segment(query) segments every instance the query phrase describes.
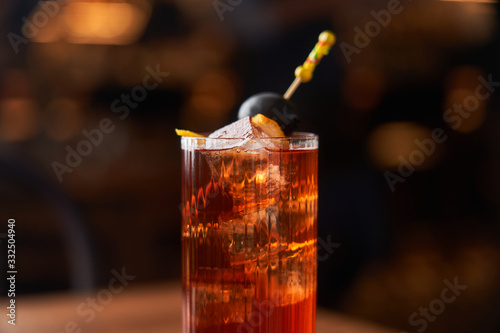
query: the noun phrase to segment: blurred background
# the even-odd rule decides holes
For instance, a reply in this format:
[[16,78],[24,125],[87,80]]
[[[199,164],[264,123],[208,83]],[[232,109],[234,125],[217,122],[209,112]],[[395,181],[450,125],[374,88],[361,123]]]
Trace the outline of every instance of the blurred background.
[[[248,96],[263,91],[284,92],[292,81],[294,68],[303,62],[323,29],[335,31],[338,43],[318,67],[312,82],[302,85],[292,99],[300,110],[301,130],[320,134],[319,237],[337,245],[319,262],[319,305],[413,333],[419,328],[408,318],[442,294],[445,279],[468,287],[427,326],[426,332],[500,332],[500,276],[500,90],[500,18],[498,1],[420,1],[237,0],[83,0],[23,1],[1,0],[0,9],[0,240],[5,240],[8,218],[16,218],[18,293],[31,294],[100,287],[109,281],[111,270],[125,267],[128,274],[136,275],[137,284],[180,279],[180,143],[174,127],[208,133],[236,119],[237,108]],[[2,242],[2,268],[7,256]],[[1,269],[0,278],[5,281],[5,270]]]

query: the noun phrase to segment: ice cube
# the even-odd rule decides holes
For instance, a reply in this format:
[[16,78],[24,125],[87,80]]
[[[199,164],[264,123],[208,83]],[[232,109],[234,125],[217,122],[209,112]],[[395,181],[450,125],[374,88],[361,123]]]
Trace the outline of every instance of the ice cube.
[[282,251],[279,255],[279,265],[269,266],[267,273],[271,278],[271,285],[275,286],[270,290],[269,299],[275,303],[281,306],[294,304],[303,301],[311,296],[315,293],[316,287],[315,283],[316,279],[316,253],[312,248],[316,245],[313,243],[294,251]]
[[239,284],[218,285],[203,283],[198,283],[190,286],[187,296],[191,305],[194,309],[196,323],[195,326],[199,328],[206,328],[231,323],[241,323],[248,320],[251,314],[252,308],[252,303],[255,293],[255,286]]
[[224,248],[228,251],[231,265],[236,265],[259,259],[266,256],[275,254],[287,248],[286,235],[282,234],[278,219],[278,209],[274,204],[264,209],[238,216],[231,220],[222,222],[219,231],[220,232]]
[[267,144],[258,138],[270,137],[264,131],[253,123],[251,117],[245,117],[241,119],[223,127],[210,134],[208,138],[218,138],[224,140],[207,140],[207,149],[225,149],[239,147],[243,148],[245,150],[255,150],[265,148]]
[[267,135],[252,123],[251,117],[248,116],[241,119],[223,127],[215,131],[209,135],[209,138],[248,138],[252,139],[262,137],[267,137]]

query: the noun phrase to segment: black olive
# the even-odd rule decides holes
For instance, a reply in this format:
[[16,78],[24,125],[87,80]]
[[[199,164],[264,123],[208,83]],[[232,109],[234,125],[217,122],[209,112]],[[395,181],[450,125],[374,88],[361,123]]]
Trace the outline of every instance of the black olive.
[[286,135],[290,135],[293,131],[297,129],[299,120],[297,109],[293,103],[288,100],[284,99],[282,95],[266,92],[254,95],[247,99],[241,106],[238,113],[238,118],[240,119],[249,116],[253,117],[258,114],[261,114],[277,122],[280,127]]

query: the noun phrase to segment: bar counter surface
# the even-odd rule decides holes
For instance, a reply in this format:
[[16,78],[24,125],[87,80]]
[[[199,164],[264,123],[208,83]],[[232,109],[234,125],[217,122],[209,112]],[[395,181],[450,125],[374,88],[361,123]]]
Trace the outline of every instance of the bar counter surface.
[[[87,293],[58,293],[28,296],[20,296],[15,298],[16,311],[15,326],[8,323],[9,318],[6,314],[9,300],[2,297],[3,318],[0,323],[0,332],[7,333],[15,332],[34,333],[181,333],[182,299],[180,283],[138,285],[134,287],[133,282],[120,292],[112,293],[106,288]],[[319,308],[317,316],[317,333],[395,333],[398,331],[389,329],[348,316]]]

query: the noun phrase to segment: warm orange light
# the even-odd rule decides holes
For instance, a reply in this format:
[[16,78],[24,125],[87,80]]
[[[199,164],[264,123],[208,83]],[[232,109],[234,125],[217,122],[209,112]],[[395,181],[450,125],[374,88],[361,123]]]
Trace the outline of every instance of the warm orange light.
[[21,141],[29,139],[34,136],[39,128],[38,125],[38,111],[36,106],[32,100],[27,98],[10,98],[0,102],[0,138],[5,141]]
[[[145,27],[150,15],[150,3],[144,0],[116,1],[112,2],[102,1],[86,1],[72,0],[67,5],[59,7],[59,14],[50,18],[44,26],[40,26],[37,34],[31,38],[34,41],[43,43],[63,40],[71,43],[80,44],[108,44],[123,45],[133,43],[139,38]],[[43,10],[39,8],[32,13],[31,18],[35,17],[37,12]]]
[[[374,163],[383,168],[388,169],[396,169],[401,163],[401,159],[409,159],[411,155],[422,149],[417,145],[415,141],[429,141],[432,136],[432,131],[428,128],[422,126],[411,122],[393,122],[378,126],[372,133],[368,141],[368,150]],[[439,144],[434,143],[433,150],[430,155],[419,153],[423,158],[422,164],[414,165],[415,169],[422,170],[427,169],[434,165],[437,157],[441,154]]]
[[[444,111],[449,117],[453,117],[453,121],[449,125],[455,130],[462,133],[469,133],[474,131],[482,125],[486,117],[486,111],[485,102],[475,97],[475,91],[467,89],[454,89],[447,93],[446,102],[446,107]],[[453,110],[458,107],[461,109],[461,112],[454,112]]]
[[457,2],[465,2],[482,3],[496,3],[499,1],[493,0],[440,0],[440,1]]
[[64,16],[66,25],[69,29],[68,40],[75,43],[108,43],[117,44],[127,43],[134,34],[135,30],[135,26],[141,14],[137,8],[127,3],[109,3],[87,2],[74,2],[67,5]]
[[472,66],[466,66],[462,65],[452,70],[448,76],[446,86],[449,89],[465,89],[474,90],[478,83],[477,78],[482,75],[484,75],[480,68]]
[[235,88],[230,76],[226,73],[220,72],[212,72],[202,76],[195,84],[193,88],[193,94],[190,100],[190,103],[197,112],[212,117],[220,117],[229,113],[235,102],[236,96]]
[[448,76],[447,85],[446,100],[443,112],[443,117],[450,127],[459,132],[468,133],[478,129],[484,122],[486,115],[486,103],[488,96],[482,98],[476,91],[479,83],[478,78],[484,75],[479,68],[468,66],[460,66],[452,71]]

